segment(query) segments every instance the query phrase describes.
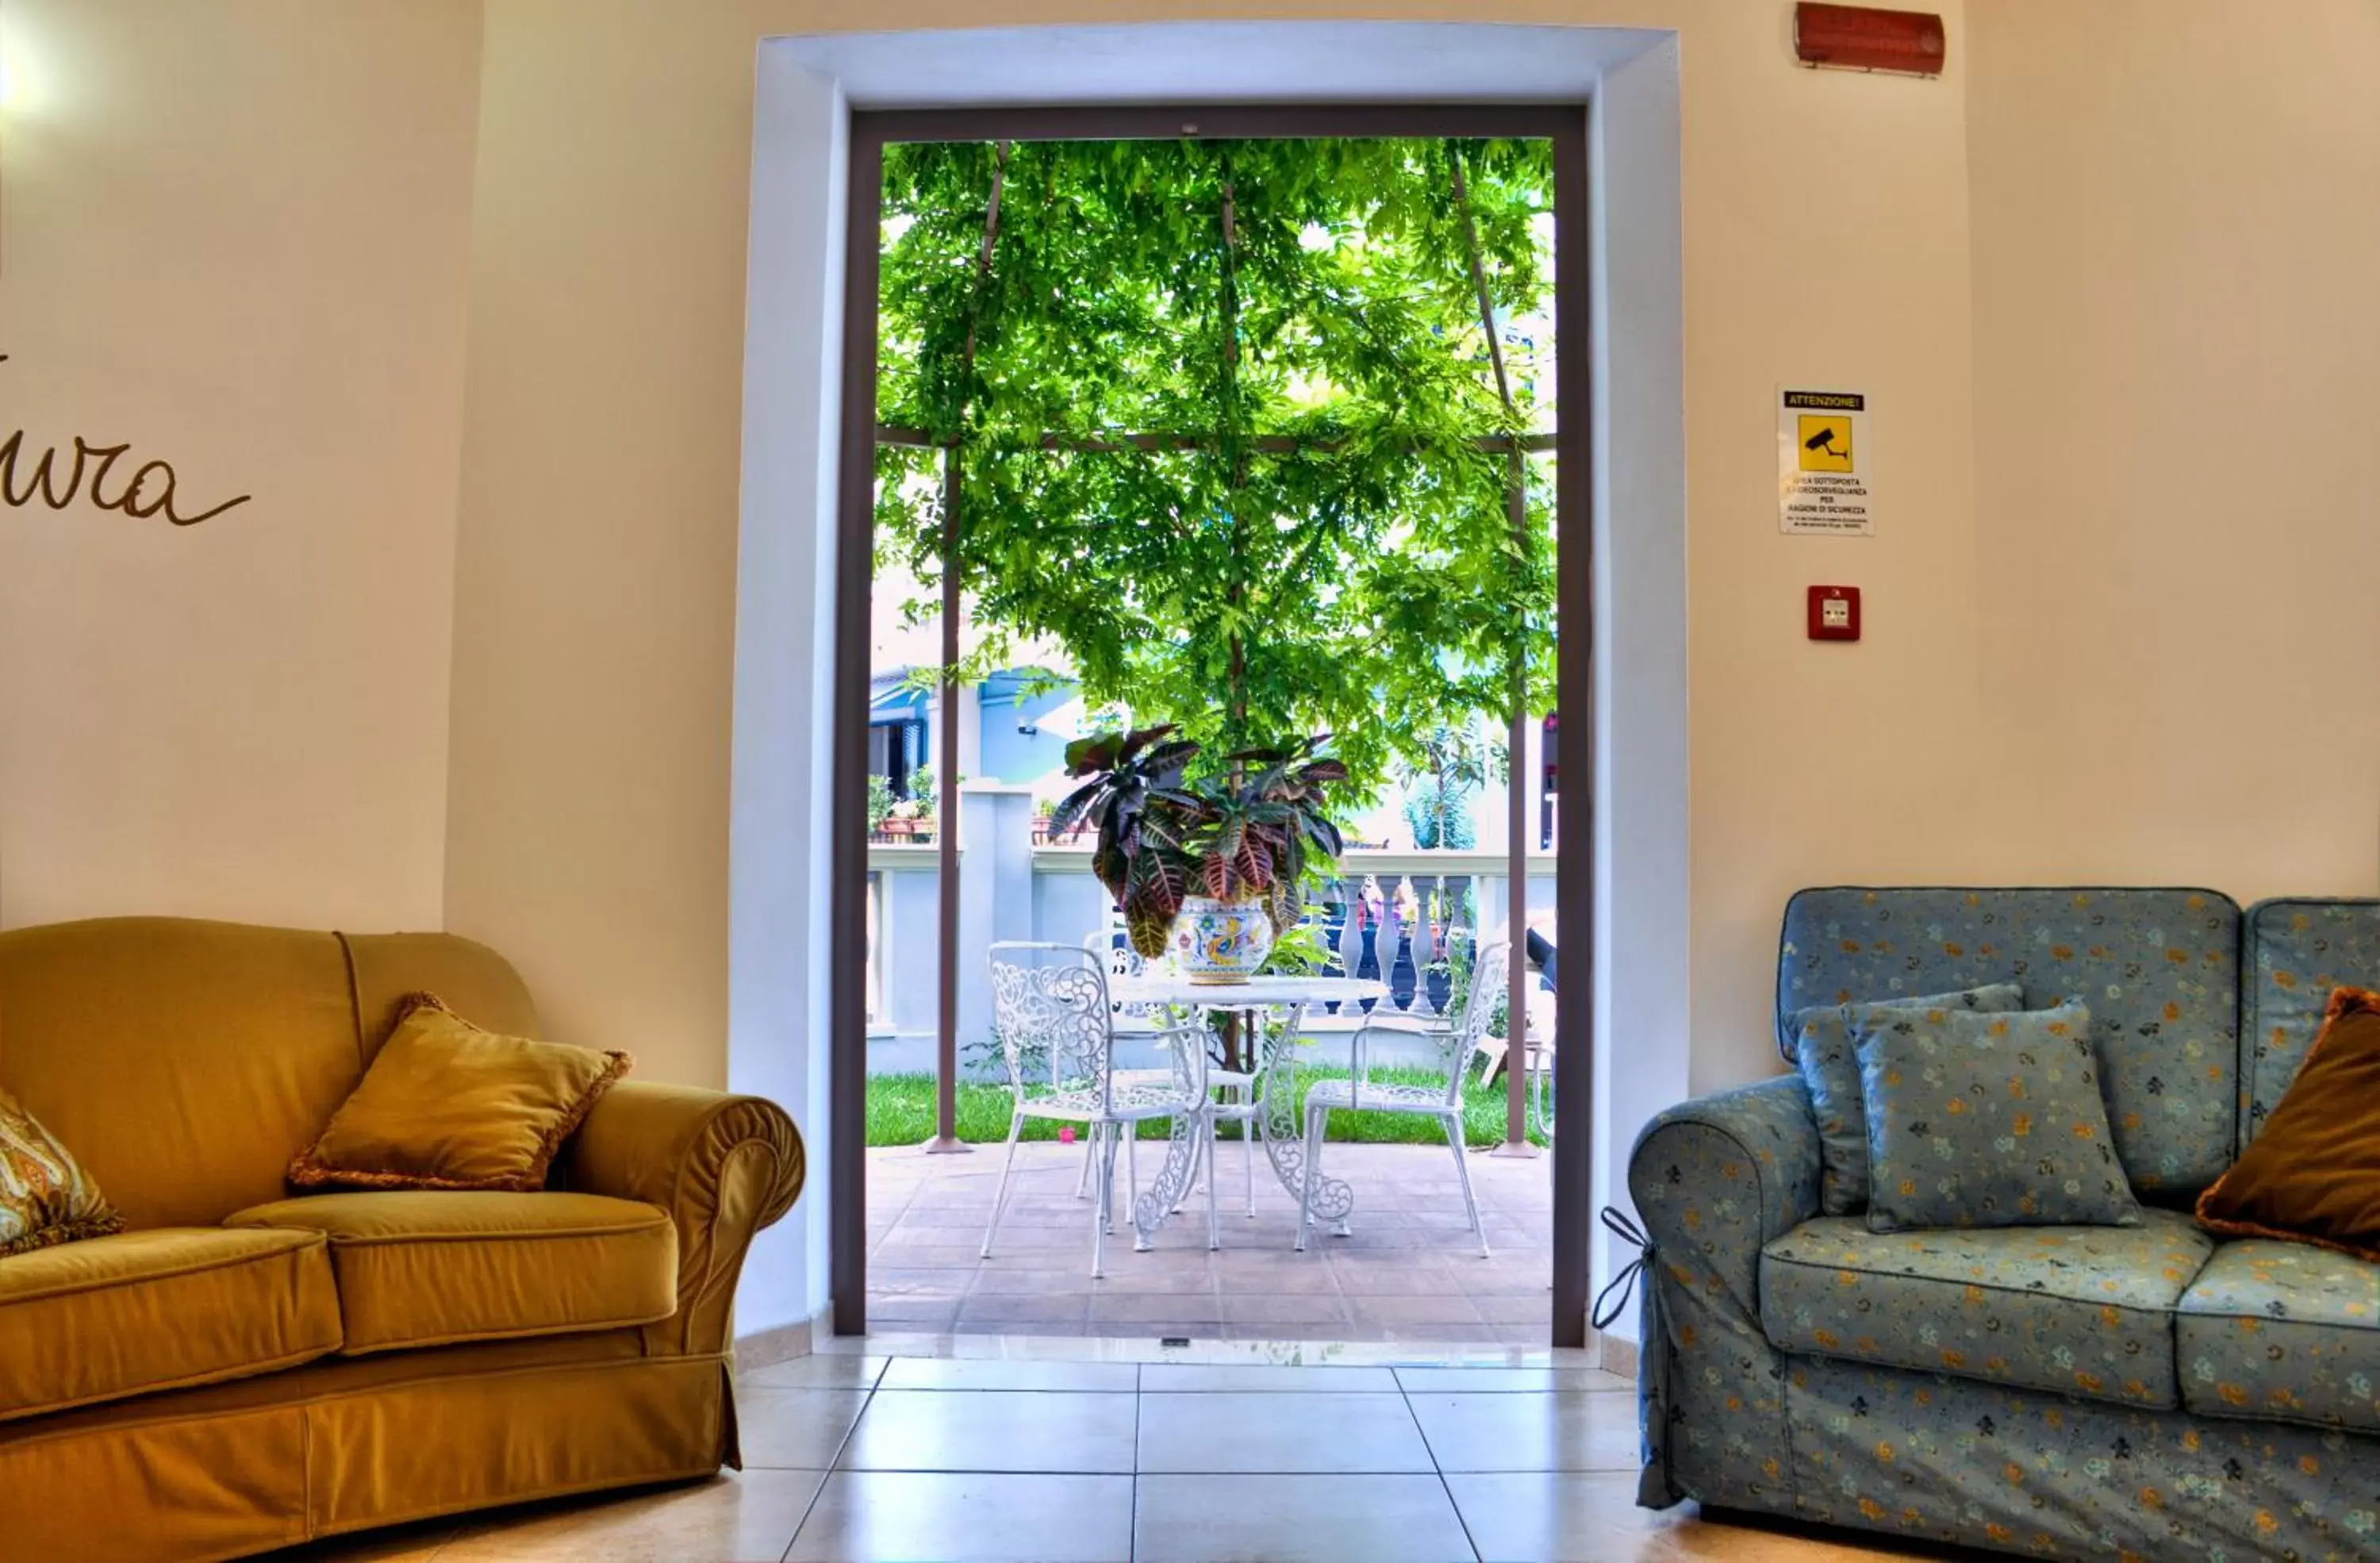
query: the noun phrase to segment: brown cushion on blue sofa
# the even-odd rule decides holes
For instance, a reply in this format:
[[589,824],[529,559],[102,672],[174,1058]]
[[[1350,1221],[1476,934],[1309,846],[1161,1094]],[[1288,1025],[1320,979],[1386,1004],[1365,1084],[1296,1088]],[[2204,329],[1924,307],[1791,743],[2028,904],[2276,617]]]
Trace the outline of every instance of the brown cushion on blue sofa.
[[2380,992],[2343,987],[2334,990],[2321,1032],[2291,1084],[2240,1157],[2197,1202],[2200,1224],[2216,1233],[2309,1242],[2369,1260],[2380,1260]]

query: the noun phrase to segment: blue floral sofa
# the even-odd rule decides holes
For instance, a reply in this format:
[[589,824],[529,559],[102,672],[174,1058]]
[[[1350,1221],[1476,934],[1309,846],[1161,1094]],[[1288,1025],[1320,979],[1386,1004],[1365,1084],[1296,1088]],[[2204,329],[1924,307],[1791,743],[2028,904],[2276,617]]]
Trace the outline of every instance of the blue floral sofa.
[[2148,1213],[2140,1228],[2028,1228],[1870,1235],[1862,1218],[1821,1216],[1819,1130],[1798,1073],[1690,1102],[1656,1117],[1635,1144],[1628,1181],[1650,1242],[1640,1385],[1645,1461],[1639,1501],[1658,1508],[1682,1498],[1924,1539],[2055,1557],[2380,1559],[2380,1266],[2299,1243],[2216,1241],[2193,1225],[2191,1202],[2225,1169],[2293,1079],[2336,984],[2380,987],[2380,901],[2280,900],[2248,909],[2206,890],[1833,889],[1801,891],[1785,915],[1778,982],[1779,1043],[1791,1053],[1785,1018],[1810,1005],[2021,981],[2033,1008],[2077,996],[2088,1003],[2116,1149]]

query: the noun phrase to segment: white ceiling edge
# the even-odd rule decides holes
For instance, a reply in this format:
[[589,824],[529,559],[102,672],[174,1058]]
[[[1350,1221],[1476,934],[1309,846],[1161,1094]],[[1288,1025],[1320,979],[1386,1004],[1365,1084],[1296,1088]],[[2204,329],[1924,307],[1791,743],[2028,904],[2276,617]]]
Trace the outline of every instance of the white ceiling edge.
[[818,34],[765,39],[763,48],[785,51],[806,68],[838,80],[851,107],[861,109],[1150,103],[1377,102],[1575,102],[1584,98],[1606,70],[1673,35],[1658,30],[1523,24],[1302,20],[1271,22],[1160,22]]

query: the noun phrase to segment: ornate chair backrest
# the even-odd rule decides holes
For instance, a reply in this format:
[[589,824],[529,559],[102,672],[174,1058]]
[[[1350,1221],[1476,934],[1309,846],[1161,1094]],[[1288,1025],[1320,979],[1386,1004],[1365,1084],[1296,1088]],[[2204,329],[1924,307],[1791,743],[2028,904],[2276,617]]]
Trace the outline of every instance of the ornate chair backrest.
[[[1509,943],[1500,935],[1475,948],[1472,961],[1469,991],[1462,1012],[1451,1029],[1429,1032],[1445,1081],[1445,1097],[1448,1106],[1459,1106],[1470,1062],[1479,1040],[1485,1036],[1509,980]],[[1353,1105],[1362,1107],[1365,1093],[1373,1086],[1370,1030],[1358,1034],[1354,1063]]]
[[1509,986],[1511,941],[1500,932],[1474,947],[1470,967],[1470,986],[1463,1007],[1452,1029],[1440,1041],[1440,1063],[1447,1075],[1448,1099],[1451,1105],[1460,1101],[1463,1083],[1479,1043],[1487,1036],[1499,1003],[1504,999]]
[[1096,953],[1073,944],[998,940],[990,949],[994,1020],[1012,1088],[1019,1097],[1037,1089],[1094,1092],[1103,1108],[1111,1103],[1112,1026],[1105,962]]

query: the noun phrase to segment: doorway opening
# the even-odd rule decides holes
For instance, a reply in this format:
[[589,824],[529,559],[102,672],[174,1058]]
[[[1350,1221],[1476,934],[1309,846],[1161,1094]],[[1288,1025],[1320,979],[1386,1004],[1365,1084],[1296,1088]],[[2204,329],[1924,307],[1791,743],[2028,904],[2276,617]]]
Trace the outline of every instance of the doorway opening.
[[[1583,1342],[1593,1037],[1590,821],[1560,822],[1556,777],[1594,774],[1586,745],[1588,667],[1583,107],[929,111],[853,115],[838,625],[833,1290],[837,1329]],[[1264,892],[1282,841],[1248,812],[1250,784],[1276,772],[1315,779],[1330,835],[1258,912],[1273,947],[1261,977],[1321,983],[1295,1004],[1141,988],[1160,970],[1202,858],[1229,861],[1209,891]],[[1107,1036],[1087,1082],[1004,1003],[992,963],[1084,967]],[[1114,795],[1075,796],[1100,770],[1207,803],[1172,818],[1185,836],[1145,875],[1122,862]],[[1205,1123],[1178,1109],[1111,1123],[1118,1100],[1217,1103]],[[1013,1130],[1023,1129],[990,1260],[979,1257]],[[1198,1203],[1212,1194],[1231,1212],[1212,1252]],[[1556,396],[1556,342],[1571,350],[1570,418]],[[1088,1084],[1099,1112],[1039,1111]],[[1197,745],[1153,776],[1132,767]],[[1095,1226],[1114,1231],[1094,1279]]]

